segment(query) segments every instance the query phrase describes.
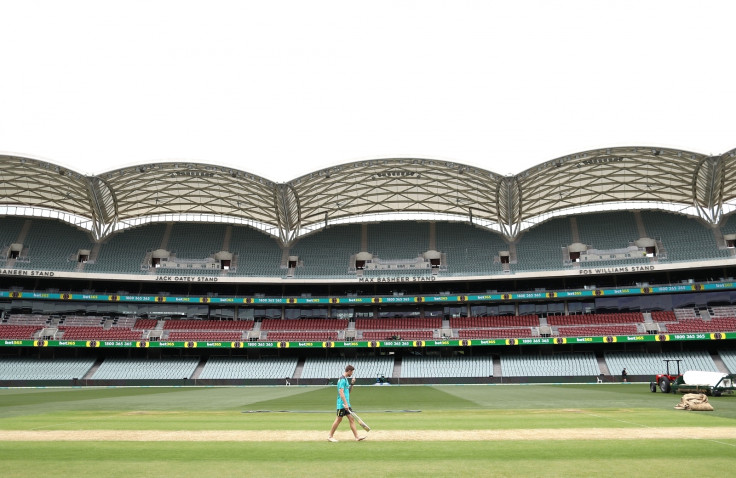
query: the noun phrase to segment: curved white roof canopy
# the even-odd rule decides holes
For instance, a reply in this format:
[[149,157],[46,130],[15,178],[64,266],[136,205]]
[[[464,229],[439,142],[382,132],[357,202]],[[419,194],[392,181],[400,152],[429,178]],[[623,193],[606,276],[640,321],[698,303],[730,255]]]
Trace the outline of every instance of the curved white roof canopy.
[[445,161],[413,158],[379,159],[344,164],[317,171],[282,184],[234,168],[187,162],[171,162],[136,165],[89,177],[43,160],[0,154],[0,214],[53,217],[89,230],[99,240],[118,230],[150,222],[187,221],[246,224],[276,237],[286,246],[302,236],[335,223],[406,219],[429,219],[472,222],[513,239],[532,226],[553,217],[594,210],[629,209],[662,209],[694,216],[714,225],[736,208],[736,149],[718,156],[654,147],[620,147],[585,151],[542,163],[515,175],[504,176],[476,167]]

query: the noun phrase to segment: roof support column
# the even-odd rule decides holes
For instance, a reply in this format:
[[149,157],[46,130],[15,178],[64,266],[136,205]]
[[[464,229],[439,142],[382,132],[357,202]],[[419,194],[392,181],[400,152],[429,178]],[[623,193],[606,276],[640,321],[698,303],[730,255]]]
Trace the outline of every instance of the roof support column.
[[498,212],[498,222],[504,235],[508,240],[512,241],[519,235],[521,227],[521,207],[522,193],[520,185],[516,177],[504,177],[499,181],[496,195],[497,201],[496,208]]
[[279,235],[279,240],[282,246],[287,247],[291,245],[295,240],[298,237],[301,223],[301,217],[298,197],[293,187],[287,184],[279,184],[275,190],[275,195],[274,200],[276,205]]
[[98,177],[89,177],[88,184],[88,194],[93,219],[92,234],[96,241],[99,241],[108,235],[113,232],[114,227],[117,220],[117,208],[114,195],[105,181]]
[[724,160],[720,155],[703,158],[695,171],[692,183],[694,204],[700,217],[711,225],[715,225],[720,222],[723,212],[723,195],[725,176]]

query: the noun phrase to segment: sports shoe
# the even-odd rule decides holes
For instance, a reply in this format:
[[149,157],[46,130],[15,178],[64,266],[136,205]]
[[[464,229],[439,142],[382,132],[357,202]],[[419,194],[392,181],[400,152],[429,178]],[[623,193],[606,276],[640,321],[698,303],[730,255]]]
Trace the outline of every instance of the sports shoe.
[[356,441],[361,441],[365,439],[367,437],[365,436],[359,436],[361,437],[356,437]]
[[330,442],[338,442],[338,440],[333,437],[329,436],[331,437],[327,437],[327,440]]

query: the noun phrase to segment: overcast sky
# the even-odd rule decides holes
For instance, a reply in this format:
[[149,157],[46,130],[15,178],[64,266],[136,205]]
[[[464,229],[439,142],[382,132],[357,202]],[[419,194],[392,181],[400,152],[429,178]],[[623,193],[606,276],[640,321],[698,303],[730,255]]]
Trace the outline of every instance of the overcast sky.
[[476,166],[502,174],[514,174],[543,161],[589,149],[614,146],[661,146],[717,155],[736,147],[735,1],[431,1],[206,1],[64,1],[0,0],[0,151],[43,159],[89,174],[149,162],[182,160],[234,167],[280,182],[329,166],[365,159],[400,157],[437,158]]

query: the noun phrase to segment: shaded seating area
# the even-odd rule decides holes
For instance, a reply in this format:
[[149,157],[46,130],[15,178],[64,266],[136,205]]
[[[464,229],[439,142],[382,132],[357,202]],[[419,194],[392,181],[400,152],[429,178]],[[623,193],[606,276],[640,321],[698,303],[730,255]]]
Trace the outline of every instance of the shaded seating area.
[[563,337],[582,336],[594,336],[617,335],[635,335],[639,333],[637,326],[632,324],[632,325],[585,326],[574,326],[558,327],[558,335]]
[[432,318],[369,318],[371,319],[361,318],[355,320],[355,328],[358,330],[405,330],[428,329],[434,329],[441,328],[443,319],[431,317]]
[[516,255],[517,263],[511,265],[511,270],[518,271],[531,271],[558,270],[563,268],[563,248],[572,243],[572,233],[569,218],[555,218],[538,225],[525,232],[516,246]]
[[79,258],[78,251],[92,249],[94,244],[90,237],[86,232],[58,220],[34,218],[30,222],[30,226],[23,242],[23,251],[19,260],[15,262],[14,267],[18,269],[32,269],[73,271],[79,266]]
[[236,225],[232,227],[229,251],[233,253],[233,261],[229,275],[245,276],[280,277],[285,275],[286,270],[281,268],[282,251],[274,238],[250,227]]
[[59,325],[62,325],[70,327],[89,327],[102,326],[106,320],[103,317],[97,316],[65,316],[59,321]]
[[267,333],[266,340],[273,341],[334,341],[338,340],[338,332],[334,331],[318,331],[315,330],[311,331],[271,331]]
[[[170,319],[165,321],[163,326],[164,334],[161,340],[180,341],[242,341],[247,338],[247,332],[254,328],[254,320],[213,320],[209,319],[205,320],[185,319]],[[136,323],[136,327],[143,325],[151,325],[147,322],[143,324],[140,320]]]
[[450,318],[450,324],[451,328],[457,330],[458,338],[471,339],[496,338],[530,337],[538,335],[533,328],[538,328],[540,324],[539,316],[533,315],[511,316],[456,317]]
[[643,323],[644,319],[641,313],[607,313],[602,314],[590,314],[568,315],[556,315],[547,317],[547,323],[552,326],[581,325],[619,324]]
[[441,273],[450,276],[471,275],[503,274],[503,265],[500,260],[499,251],[508,251],[509,247],[501,235],[468,224],[456,223],[436,222],[436,242],[437,250],[447,255],[447,270]]
[[435,330],[442,328],[442,318],[374,318],[368,319],[364,318],[356,319],[355,324],[355,328],[358,334],[357,337],[366,340],[398,340],[402,339],[407,340],[416,340],[431,339],[435,337]]
[[435,336],[432,330],[414,330],[416,331],[404,330],[400,331],[394,330],[387,330],[385,331],[366,331],[362,332],[362,339],[367,340],[389,340],[394,339],[398,340],[402,339],[406,340],[427,339],[431,339]]
[[139,330],[147,330],[154,329],[157,325],[158,320],[154,319],[144,319],[140,318],[135,321],[135,323],[132,327],[132,329]]
[[700,320],[696,319],[686,320],[674,323],[670,323],[666,324],[667,331],[674,333],[703,332],[732,331],[736,331],[736,318],[732,319],[713,319],[709,321]]
[[198,330],[202,331],[207,330],[239,330],[243,331],[252,329],[255,323],[251,320],[232,321],[208,320],[200,320],[178,319],[166,320],[163,329],[166,330]]
[[266,319],[262,321],[260,330],[266,334],[261,334],[261,339],[271,341],[337,341],[340,337],[340,333],[346,329],[349,322],[345,319]]
[[323,330],[343,330],[347,328],[348,324],[348,320],[344,319],[264,319],[261,324],[261,330],[266,331],[285,331],[289,330],[300,331]]
[[732,306],[714,306],[706,312],[691,308],[678,308],[671,311],[653,311],[651,314],[652,320],[663,325],[665,331],[673,333],[708,332],[721,332],[736,331],[736,309]]
[[59,326],[59,332],[62,332],[60,339],[65,340],[141,340],[143,335],[141,331],[137,331],[121,328],[104,329],[100,326],[96,327],[86,327],[82,326],[76,327]]
[[592,314],[566,315],[556,315],[547,317],[547,323],[551,326],[556,327],[557,335],[563,337],[613,335],[634,335],[642,332],[639,328],[639,324],[643,324],[644,318],[642,314],[638,313],[614,313]]
[[530,337],[535,336],[530,327],[519,327],[517,328],[497,328],[475,329],[464,329],[458,330],[458,334],[459,338],[475,339],[492,338],[503,338],[526,337]]
[[298,267],[294,268],[294,276],[298,278],[312,278],[329,277],[336,278],[351,277],[348,271],[351,266],[350,261],[351,256],[360,251],[361,241],[361,226],[353,224],[334,226],[303,238],[298,241],[290,250],[290,255],[298,258]]
[[121,316],[123,317],[118,317],[113,320],[111,327],[117,327],[129,329],[133,329],[138,319],[136,317],[126,316]]
[[173,341],[243,341],[243,331],[172,331],[163,339]]
[[502,316],[480,317],[454,317],[450,319],[450,326],[457,329],[470,328],[487,328],[510,327],[538,327],[540,324],[538,315],[522,315],[520,316]]
[[102,245],[96,259],[85,264],[84,268],[85,272],[140,274],[146,274],[149,266],[145,260],[148,251],[156,250],[160,245],[166,229],[166,224],[156,223],[123,230],[110,236]]
[[656,322],[674,322],[678,320],[676,315],[674,311],[652,311],[651,316],[652,320]]
[[0,325],[0,339],[32,339],[37,332],[43,329],[43,326],[31,325]]
[[711,230],[695,219],[681,215],[658,211],[642,210],[641,214],[648,236],[660,238],[666,252],[668,262],[699,260],[707,258],[729,257],[728,251],[719,249],[713,234]]
[[4,323],[11,325],[41,325],[43,326],[49,323],[50,317],[51,316],[39,314],[9,314],[6,319]]

